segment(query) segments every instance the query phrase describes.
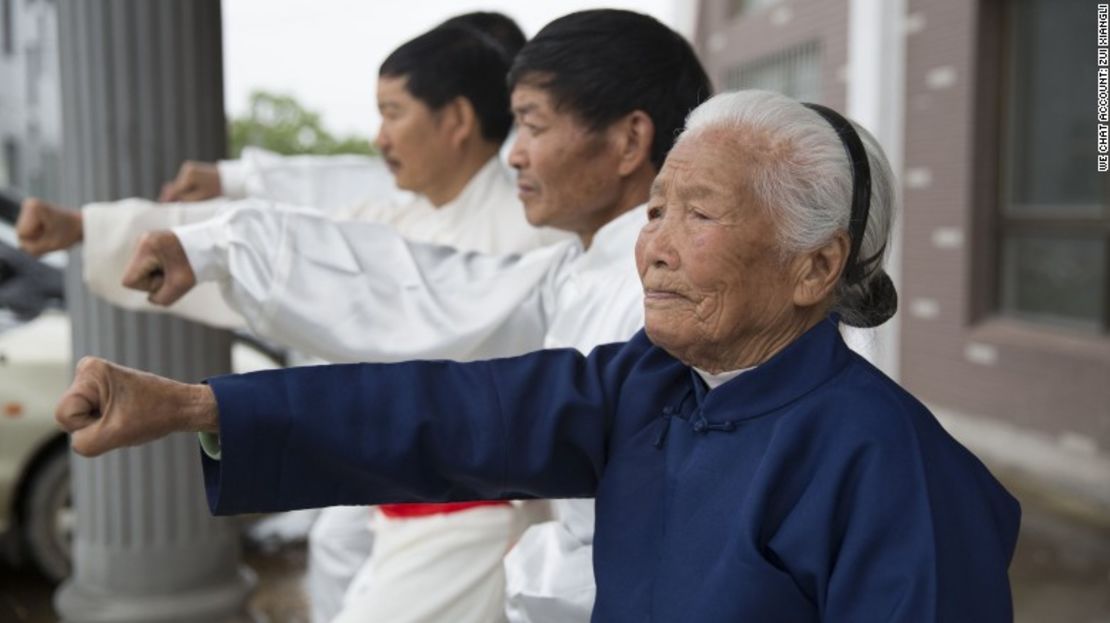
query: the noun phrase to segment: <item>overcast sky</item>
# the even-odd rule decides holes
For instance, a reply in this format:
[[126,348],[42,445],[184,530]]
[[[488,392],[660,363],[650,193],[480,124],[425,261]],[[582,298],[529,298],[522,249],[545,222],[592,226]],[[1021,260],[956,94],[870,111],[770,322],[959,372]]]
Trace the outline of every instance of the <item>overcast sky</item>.
[[336,132],[371,136],[379,122],[374,100],[374,86],[378,66],[395,47],[451,16],[475,10],[498,10],[516,19],[529,38],[552,19],[574,11],[601,6],[630,9],[646,13],[682,31],[686,17],[675,14],[687,0],[617,0],[602,4],[588,0],[490,0],[483,2],[460,0],[223,0],[225,75],[225,101],[230,116],[244,113],[251,90],[261,89],[292,94],[309,108],[322,113],[326,126]]

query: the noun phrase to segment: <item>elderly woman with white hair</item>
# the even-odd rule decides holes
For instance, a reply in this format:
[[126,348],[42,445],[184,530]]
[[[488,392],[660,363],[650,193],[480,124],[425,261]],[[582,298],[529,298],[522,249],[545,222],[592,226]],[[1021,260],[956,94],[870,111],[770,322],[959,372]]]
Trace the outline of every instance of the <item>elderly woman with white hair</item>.
[[328,366],[214,378],[206,385],[185,385],[86,359],[57,413],[79,452],[96,453],[181,430],[219,432],[223,458],[203,460],[209,499],[215,512],[233,513],[343,504],[487,499],[597,497],[595,621],[1008,621],[1012,618],[1007,569],[1017,538],[1019,506],[978,460],[949,436],[924,406],[843,343],[840,325],[871,327],[886,321],[896,310],[895,288],[881,267],[894,209],[893,175],[874,138],[830,110],[757,90],[716,96],[694,111],[655,183],[635,255],[644,288],[645,329],[627,343],[601,346],[585,358],[574,351],[544,351],[514,358],[470,363],[430,362]]

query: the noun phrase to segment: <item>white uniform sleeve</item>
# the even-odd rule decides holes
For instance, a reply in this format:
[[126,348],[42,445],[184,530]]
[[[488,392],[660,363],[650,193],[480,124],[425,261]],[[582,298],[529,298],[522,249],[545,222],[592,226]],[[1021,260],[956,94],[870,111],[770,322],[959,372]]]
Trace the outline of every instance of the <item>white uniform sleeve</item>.
[[154,306],[147,301],[145,293],[125,288],[121,284],[123,272],[135,248],[138,238],[146,232],[209,219],[229,202],[217,201],[183,204],[160,204],[140,199],[129,199],[120,202],[89,204],[82,209],[84,240],[82,247],[83,275],[86,285],[91,292],[113,304],[130,310],[152,312],[169,312],[187,319],[221,328],[238,328],[244,325],[242,318],[225,303],[216,284],[205,284],[196,288],[169,308]]
[[285,204],[312,206],[328,213],[351,206],[369,197],[385,197],[397,191],[387,168],[381,158],[355,155],[320,156],[284,156],[261,149],[248,147],[244,149],[240,159],[219,162],[217,166],[224,195],[229,198],[259,198]]
[[379,224],[334,221],[313,210],[250,200],[208,222],[175,228],[199,280],[221,282],[226,300],[242,314],[255,333],[332,362],[372,360],[387,361],[428,358],[466,359],[506,356],[541,348],[559,270],[578,253],[576,244],[555,245],[523,255],[491,256],[406,241],[390,228]]

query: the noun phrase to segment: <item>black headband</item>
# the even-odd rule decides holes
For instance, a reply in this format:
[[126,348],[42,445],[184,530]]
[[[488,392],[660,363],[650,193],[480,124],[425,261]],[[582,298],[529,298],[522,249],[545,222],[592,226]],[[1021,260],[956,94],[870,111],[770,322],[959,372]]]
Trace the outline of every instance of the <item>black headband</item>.
[[852,171],[853,186],[851,212],[849,226],[850,250],[845,266],[843,278],[851,285],[863,280],[871,272],[870,267],[880,259],[885,248],[885,244],[872,256],[863,260],[857,260],[866,229],[871,198],[871,172],[865,148],[857,132],[848,120],[830,108],[818,104],[804,103],[803,105],[813,110],[824,118],[835,130],[845,149]]

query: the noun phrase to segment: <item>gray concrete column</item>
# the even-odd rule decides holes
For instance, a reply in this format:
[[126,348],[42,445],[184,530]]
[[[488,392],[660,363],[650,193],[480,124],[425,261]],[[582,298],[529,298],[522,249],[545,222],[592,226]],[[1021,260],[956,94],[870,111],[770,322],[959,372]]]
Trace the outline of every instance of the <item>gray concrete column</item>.
[[[60,0],[58,4],[63,113],[63,202],[70,205],[134,196],[153,197],[184,159],[212,160],[225,155],[226,143],[222,82],[220,0]],[[240,566],[237,532],[232,522],[211,518],[204,497],[196,438],[181,434],[143,447],[113,452],[92,460],[74,456],[71,461],[77,522],[73,545],[74,572],[54,597],[59,616],[71,623],[229,620],[238,617],[253,584],[252,574]],[[67,282],[75,359],[87,353],[181,380],[193,381],[230,370],[230,335],[165,316],[124,312],[86,294],[81,282],[80,252],[71,253]]]

